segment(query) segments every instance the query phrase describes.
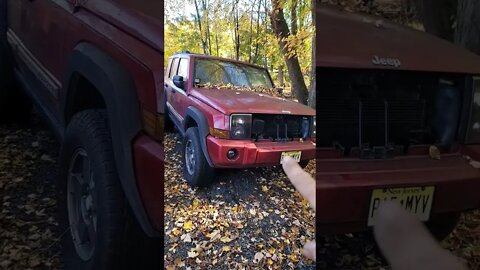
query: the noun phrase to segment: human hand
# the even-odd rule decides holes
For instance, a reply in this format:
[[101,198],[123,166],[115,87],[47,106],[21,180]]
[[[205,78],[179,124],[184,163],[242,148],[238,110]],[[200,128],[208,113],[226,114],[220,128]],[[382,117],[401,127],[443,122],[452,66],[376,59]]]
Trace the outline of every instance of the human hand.
[[380,206],[374,229],[375,238],[383,254],[391,266],[393,270],[408,269],[416,270],[425,269],[436,269],[440,270],[444,269],[459,270],[463,270],[467,268],[454,256],[449,252],[443,249],[436,241],[423,224],[412,215],[401,208],[398,203],[389,202]]
[[[307,200],[315,212],[316,209],[316,195],[315,182],[310,175],[303,170],[294,159],[289,157],[285,157],[282,163],[283,169],[294,186],[299,193]],[[315,241],[310,241],[305,244],[303,251],[304,256],[313,260],[314,262],[316,259],[316,245]]]

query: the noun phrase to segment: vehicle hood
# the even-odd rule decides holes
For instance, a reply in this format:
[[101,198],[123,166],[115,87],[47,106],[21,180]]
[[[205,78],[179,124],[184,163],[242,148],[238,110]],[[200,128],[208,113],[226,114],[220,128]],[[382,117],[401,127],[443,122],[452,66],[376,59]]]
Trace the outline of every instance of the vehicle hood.
[[161,52],[164,52],[163,17],[163,10],[158,2],[154,1],[146,1],[135,5],[143,8],[143,10],[150,10],[148,14],[141,12],[129,7],[130,6],[125,3],[129,1],[121,0],[123,1],[85,1],[81,5],[86,9],[92,12],[98,16],[106,20],[120,29],[149,45],[153,48]]
[[316,111],[309,107],[293,101],[258,93],[252,92],[239,91],[224,89],[195,88],[191,90],[190,95],[198,99],[219,111],[227,115],[234,113],[248,113],[271,114],[286,114],[299,115],[314,116]]
[[[316,10],[317,19],[316,24],[317,37],[316,50],[316,67],[326,67],[373,68],[430,71],[475,74],[480,74],[480,57],[468,51],[449,42],[424,32],[391,23],[379,17],[366,16],[342,11],[328,5],[320,5]],[[398,65],[379,65],[375,65],[373,60],[375,57],[397,59],[402,63]]]

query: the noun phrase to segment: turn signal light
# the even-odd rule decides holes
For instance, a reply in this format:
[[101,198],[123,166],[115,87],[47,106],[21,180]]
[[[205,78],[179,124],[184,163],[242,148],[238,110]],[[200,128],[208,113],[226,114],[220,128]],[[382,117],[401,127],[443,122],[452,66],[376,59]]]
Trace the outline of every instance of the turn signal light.
[[226,130],[217,129],[213,128],[209,128],[209,133],[213,136],[217,138],[226,139],[228,139],[230,136],[228,131]]
[[163,141],[164,131],[164,116],[163,114],[153,113],[144,109],[143,110],[143,123],[144,131],[150,136],[154,139],[158,141]]

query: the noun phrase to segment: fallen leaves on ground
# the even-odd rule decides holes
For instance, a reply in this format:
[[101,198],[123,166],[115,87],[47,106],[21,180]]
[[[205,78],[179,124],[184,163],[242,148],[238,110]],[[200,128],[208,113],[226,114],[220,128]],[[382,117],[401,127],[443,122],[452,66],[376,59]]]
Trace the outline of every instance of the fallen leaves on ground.
[[55,172],[56,154],[57,145],[51,135],[44,126],[38,124],[38,119],[34,119],[28,128],[22,128],[18,126],[0,126],[0,200],[1,205],[0,216],[0,269],[60,269],[60,247],[57,236],[57,222],[55,218],[56,211]]
[[[279,166],[275,168],[242,169],[224,170],[217,173],[219,180],[215,181],[210,188],[193,189],[187,185],[182,175],[181,139],[176,135],[167,132],[166,138],[165,215],[165,265],[171,269],[241,269],[315,269],[314,263],[301,255],[302,248],[306,241],[314,238],[314,225],[315,215],[306,202],[289,182]],[[314,172],[314,161],[309,168],[310,172]]]

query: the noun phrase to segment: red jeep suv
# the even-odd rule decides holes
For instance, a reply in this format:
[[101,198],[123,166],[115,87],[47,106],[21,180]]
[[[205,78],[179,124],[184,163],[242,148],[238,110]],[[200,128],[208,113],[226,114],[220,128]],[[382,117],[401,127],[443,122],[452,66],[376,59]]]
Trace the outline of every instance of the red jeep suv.
[[215,57],[182,52],[172,55],[165,76],[165,111],[169,121],[173,122],[175,126],[183,136],[184,172],[187,182],[194,186],[208,186],[213,178],[214,168],[237,168],[279,165],[283,157],[289,155],[305,166],[315,155],[315,110],[293,101],[274,96],[280,89],[276,89],[267,70],[258,66],[242,62]]
[[159,107],[163,91],[163,3],[159,1],[111,0],[44,0],[38,1],[16,0],[0,0],[0,114],[5,118],[25,120],[30,108],[28,100],[33,101],[52,128],[61,143],[59,159],[58,205],[60,212],[59,219],[64,261],[67,269],[120,269],[128,265],[130,258],[137,256],[132,265],[145,269],[153,266],[157,269],[162,268],[163,196],[163,117]]
[[317,91],[317,233],[362,231],[375,224],[376,213],[380,204],[387,200],[396,200],[426,224],[439,239],[447,236],[454,227],[461,212],[480,207],[480,171],[472,160],[480,160],[480,57],[426,33],[390,23],[382,19],[345,12],[320,5],[317,9],[316,85]]

